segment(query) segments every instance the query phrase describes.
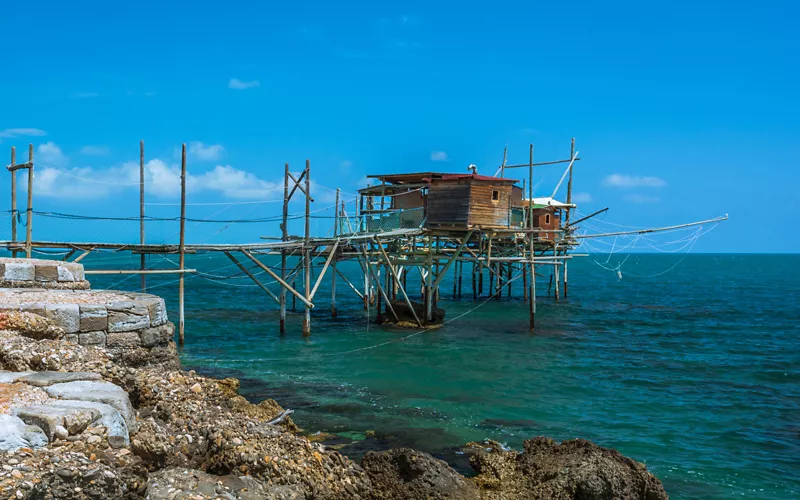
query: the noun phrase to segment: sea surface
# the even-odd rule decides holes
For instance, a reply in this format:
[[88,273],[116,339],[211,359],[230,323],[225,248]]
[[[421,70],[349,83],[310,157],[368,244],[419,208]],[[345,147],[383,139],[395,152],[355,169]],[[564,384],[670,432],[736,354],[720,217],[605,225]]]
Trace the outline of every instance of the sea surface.
[[[181,352],[183,364],[208,375],[240,377],[244,394],[254,401],[269,397],[294,410],[294,420],[309,433],[330,433],[329,442],[356,459],[367,450],[409,446],[432,453],[467,473],[469,467],[457,447],[467,442],[490,438],[519,449],[525,439],[544,434],[559,440],[583,437],[645,463],[675,499],[800,498],[800,255],[687,255],[636,254],[575,258],[569,266],[569,297],[556,302],[548,294],[550,269],[539,269],[536,330],[528,332],[528,305],[522,298],[522,280],[515,281],[511,298],[473,300],[470,268],[464,265],[463,298],[452,299],[452,280],[442,282],[440,306],[447,310],[445,326],[429,331],[380,327],[372,323],[357,296],[339,279],[337,301],[340,316],[332,320],[329,310],[330,278],[320,285],[310,339],[301,336],[302,309],[289,313],[287,335],[278,335],[278,308],[271,298],[245,278],[223,256],[189,255],[186,264],[205,273],[186,278],[186,342]],[[151,291],[167,298],[172,320],[177,321],[177,287],[174,275],[147,278]],[[93,277],[94,288],[139,289],[139,277]],[[131,266],[139,257],[100,256],[85,259],[87,268]],[[355,264],[339,266],[359,286],[363,281]],[[409,287],[418,296],[418,284],[412,272]],[[152,258],[151,266],[168,267],[171,263]],[[619,273],[611,270],[625,259]]]

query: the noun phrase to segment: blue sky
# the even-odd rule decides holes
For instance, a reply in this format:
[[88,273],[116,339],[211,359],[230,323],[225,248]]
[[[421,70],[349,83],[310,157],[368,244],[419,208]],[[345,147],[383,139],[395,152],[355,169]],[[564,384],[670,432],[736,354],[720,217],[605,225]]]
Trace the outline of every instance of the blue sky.
[[[332,187],[351,192],[363,185],[366,173],[429,170],[464,172],[471,162],[483,173],[493,174],[507,145],[510,162],[527,162],[528,144],[534,142],[537,161],[565,158],[573,136],[582,159],[574,172],[582,213],[609,206],[607,221],[645,227],[675,224],[729,213],[731,219],[700,240],[694,251],[800,252],[800,236],[789,230],[800,223],[795,192],[800,182],[800,120],[798,58],[800,36],[793,26],[800,9],[791,2],[546,2],[269,3],[265,2],[29,2],[13,2],[3,8],[4,25],[12,28],[0,73],[0,149],[6,157],[12,144],[24,160],[29,141],[37,146],[36,210],[137,216],[138,193],[130,178],[141,138],[147,143],[148,203],[175,203],[177,151],[182,141],[190,145],[190,202],[253,201],[277,196],[285,161],[298,170],[310,158],[318,207],[330,202]],[[562,173],[561,166],[536,171],[540,195],[548,194]],[[280,204],[246,205],[249,218],[277,214]],[[171,214],[177,208],[151,205],[148,214]],[[195,208],[189,215],[212,216],[211,209]],[[258,229],[261,234],[278,234],[277,226]],[[8,207],[7,179],[0,202]],[[245,214],[241,206],[225,214]]]

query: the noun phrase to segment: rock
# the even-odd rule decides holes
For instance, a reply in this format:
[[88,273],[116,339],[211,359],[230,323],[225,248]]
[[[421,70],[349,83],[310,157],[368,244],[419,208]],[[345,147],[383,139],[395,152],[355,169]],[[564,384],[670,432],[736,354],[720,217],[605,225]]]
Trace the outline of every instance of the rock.
[[142,330],[140,333],[141,346],[146,347],[151,347],[162,344],[168,343],[172,338],[174,331],[170,324],[165,324],[159,326]]
[[125,332],[144,329],[150,327],[151,323],[149,313],[147,306],[138,301],[121,301],[108,304],[108,332]]
[[648,471],[644,465],[622,455],[615,450],[604,448],[583,439],[565,441],[560,444],[549,438],[540,437],[524,442],[524,452],[506,451],[498,444],[490,441],[484,444],[470,446],[473,452],[469,462],[478,474],[474,479],[479,486],[490,491],[499,498],[543,498],[563,500],[582,499],[606,499],[617,498],[651,500],[667,500],[667,495],[660,481]]
[[[396,300],[392,302],[392,307],[397,315],[398,319],[397,323],[401,326],[409,326],[418,327],[413,313],[404,300]],[[432,317],[431,324],[437,324],[444,322],[445,310],[434,305],[432,308]],[[425,317],[425,307],[423,303],[411,301],[412,305],[417,316],[423,323],[426,323]],[[390,315],[383,319],[386,322],[394,322],[394,318]]]
[[80,331],[83,332],[104,331],[108,329],[108,311],[104,305],[90,304],[80,304]]
[[377,491],[386,499],[426,498],[431,499],[479,499],[480,495],[476,486],[450,467],[443,461],[436,459],[429,454],[405,448],[382,452],[369,452],[362,458],[362,466]]
[[112,350],[116,349],[129,350],[141,347],[141,341],[139,333],[136,331],[122,331],[120,332],[109,332],[106,336],[106,346]]
[[26,425],[21,419],[15,416],[0,414],[0,450],[5,451],[15,451],[22,448],[37,449],[46,445],[49,439],[40,428],[33,426]]
[[107,404],[115,408],[121,415],[125,421],[129,429],[134,430],[135,426],[135,414],[127,393],[125,390],[109,382],[97,381],[78,381],[58,384],[53,385],[47,388],[48,395],[55,398],[97,402]]
[[96,444],[101,442],[102,441],[102,437],[97,435],[91,435],[86,439],[87,444]]
[[19,379],[37,372],[0,372],[0,384],[5,383],[9,383],[7,384],[13,383]]
[[14,281],[33,281],[35,278],[35,268],[33,264],[28,262],[22,263],[8,262],[5,264],[4,277],[5,280]]
[[38,281],[49,282],[53,282],[58,281],[59,274],[57,265],[35,265],[35,280]]
[[76,304],[47,304],[45,309],[46,317],[51,320],[55,324],[63,329],[67,333],[76,333],[80,331],[80,317],[79,306]]
[[89,331],[91,332],[80,333],[78,337],[78,344],[85,346],[95,346],[106,347],[106,342],[107,336],[104,331]]
[[129,432],[129,428],[125,420],[117,409],[107,404],[89,401],[60,400],[47,403],[52,406],[78,410],[92,410],[100,413],[100,417],[91,422],[91,424],[105,427],[108,431],[108,442],[114,447],[112,440],[116,443],[122,443],[119,447],[130,445]]
[[66,372],[45,371],[28,374],[19,378],[18,381],[39,387],[44,387],[59,383],[78,381],[88,381],[101,379],[100,374],[89,372]]
[[61,440],[66,440],[69,435],[69,431],[63,426],[59,425],[55,427],[54,432],[54,437]]
[[195,383],[190,389],[192,392],[198,394],[202,392],[202,387],[199,383]]

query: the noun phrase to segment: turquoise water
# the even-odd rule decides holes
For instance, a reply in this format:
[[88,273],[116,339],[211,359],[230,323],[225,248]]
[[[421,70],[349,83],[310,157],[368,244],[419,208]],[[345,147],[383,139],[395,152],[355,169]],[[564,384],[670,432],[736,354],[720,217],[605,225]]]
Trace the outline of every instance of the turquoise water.
[[[472,301],[470,276],[465,266],[464,299],[452,300],[452,283],[444,281],[441,304],[449,320],[468,313],[439,329],[407,337],[416,332],[371,326],[357,297],[339,281],[339,319],[332,320],[324,303],[330,295],[329,280],[321,287],[319,310],[313,313],[313,336],[306,340],[300,334],[301,310],[289,316],[287,336],[277,335],[277,307],[262,291],[237,278],[215,282],[196,276],[187,280],[187,334],[182,356],[184,364],[211,375],[240,377],[246,395],[255,400],[270,396],[296,411],[294,418],[305,430],[336,433],[343,452],[356,458],[365,451],[406,445],[434,453],[463,471],[467,465],[454,448],[468,441],[491,438],[519,448],[523,439],[543,434],[559,439],[583,437],[642,461],[662,480],[671,498],[800,498],[800,308],[800,256],[691,255],[660,277],[646,277],[669,270],[682,257],[674,255],[631,255],[619,276],[595,265],[590,258],[576,259],[570,266],[570,297],[557,303],[547,297],[548,275],[540,278],[536,333],[527,332],[527,307],[518,281],[512,297],[479,302]],[[151,278],[152,291],[166,296],[176,320],[177,292],[173,277]],[[187,265],[207,271],[231,264],[218,256],[189,256]],[[135,290],[138,276],[123,282],[116,276],[93,280],[96,288],[113,285]],[[235,275],[235,267],[214,272],[218,276]],[[356,267],[343,266],[346,273],[357,279]],[[95,263],[119,267],[102,258]]]

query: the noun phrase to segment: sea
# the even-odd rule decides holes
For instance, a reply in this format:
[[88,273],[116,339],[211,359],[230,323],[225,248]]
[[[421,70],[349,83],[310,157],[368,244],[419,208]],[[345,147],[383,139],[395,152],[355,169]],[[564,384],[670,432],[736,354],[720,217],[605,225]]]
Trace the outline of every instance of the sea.
[[[340,278],[337,283],[338,318],[330,314],[331,282],[328,274],[317,291],[310,338],[301,336],[302,304],[288,314],[286,335],[278,334],[278,305],[223,255],[188,255],[186,266],[200,271],[186,277],[186,340],[179,352],[184,366],[210,376],[240,378],[244,395],[254,402],[270,397],[295,412],[292,417],[299,426],[355,460],[368,451],[407,446],[432,453],[466,474],[471,471],[459,445],[488,438],[519,449],[524,440],[541,435],[559,440],[584,438],[645,463],[674,499],[771,499],[800,497],[800,255],[666,254],[590,255],[573,259],[569,265],[569,296],[554,300],[549,268],[538,269],[536,330],[529,331],[528,307],[518,278],[501,298],[473,297],[471,267],[464,265],[461,297],[453,298],[453,281],[449,276],[441,285],[439,306],[446,310],[445,325],[431,330],[377,326],[374,307],[366,311],[359,297]],[[178,295],[175,275],[148,276],[148,290],[166,297],[171,319],[177,320]],[[83,260],[92,269],[137,265],[139,257],[101,254]],[[139,276],[93,276],[93,288],[140,289]],[[358,287],[364,283],[358,266],[343,262],[338,268]],[[407,283],[412,299],[419,298],[419,277],[412,272]],[[151,257],[148,266],[172,268],[174,258]],[[266,257],[269,266],[277,264],[277,257]]]

